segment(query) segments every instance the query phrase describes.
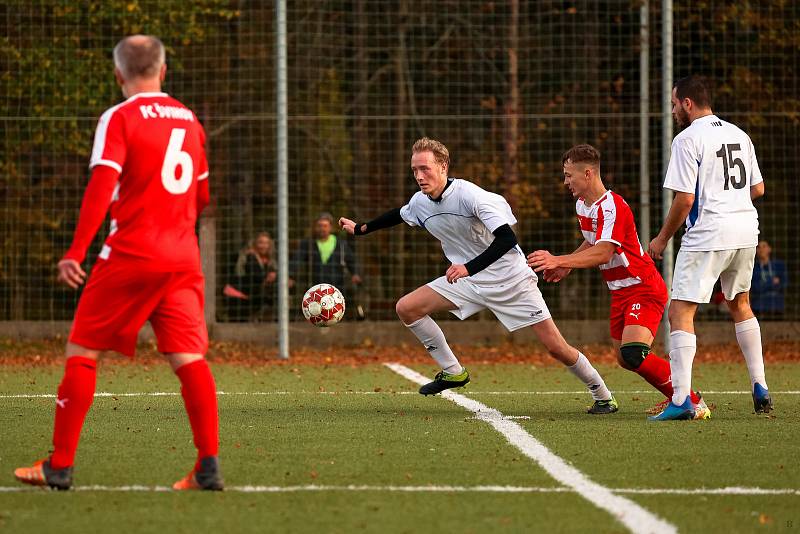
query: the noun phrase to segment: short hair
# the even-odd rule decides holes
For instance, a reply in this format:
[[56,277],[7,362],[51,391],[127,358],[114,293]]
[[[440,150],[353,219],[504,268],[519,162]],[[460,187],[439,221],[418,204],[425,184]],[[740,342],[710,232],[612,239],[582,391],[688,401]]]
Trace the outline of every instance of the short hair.
[[121,73],[124,79],[129,80],[140,78],[149,79],[158,75],[165,60],[165,49],[163,44],[157,37],[150,35],[133,35],[124,38],[116,45],[113,51],[114,64]]
[[588,144],[579,144],[566,151],[562,156],[562,166],[568,162],[568,161],[574,164],[585,163],[590,165],[599,169],[601,160],[600,152],[594,147]]
[[315,221],[315,224],[322,220],[326,220],[332,225],[334,225],[334,218],[332,214],[328,212],[321,212]]
[[710,85],[707,79],[701,76],[695,75],[690,75],[676,81],[673,86],[676,91],[676,96],[679,101],[688,98],[693,101],[695,105],[701,108],[711,108],[711,96]]
[[436,140],[431,139],[427,137],[422,138],[417,140],[412,147],[412,154],[429,151],[433,153],[435,161],[440,164],[445,164],[449,169],[450,159],[449,152],[444,144]]

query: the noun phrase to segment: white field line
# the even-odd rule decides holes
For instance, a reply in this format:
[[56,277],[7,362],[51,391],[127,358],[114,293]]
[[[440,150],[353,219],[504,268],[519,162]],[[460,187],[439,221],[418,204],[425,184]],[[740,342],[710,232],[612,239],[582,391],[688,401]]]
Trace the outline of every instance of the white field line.
[[[389,492],[412,493],[576,493],[573,489],[562,487],[498,486],[399,486],[351,485],[313,485],[279,486],[247,485],[243,486],[227,486],[226,491],[232,492],[257,493],[335,492]],[[676,489],[668,488],[629,488],[609,489],[614,493],[641,495],[740,495],[744,496],[755,495],[800,495],[800,489],[779,489],[744,487],[715,488]],[[74,487],[72,491],[83,492],[169,492],[173,490],[168,486],[124,485],[125,486],[89,485]],[[47,493],[47,489],[19,485],[21,486],[0,487],[0,493],[11,493],[34,492]]]
[[[249,392],[234,392],[218,391],[216,395],[223,396],[278,396],[301,395],[402,395],[417,395],[417,391],[351,391],[271,391]],[[511,396],[516,395],[586,395],[586,390],[580,391],[469,391],[473,395]],[[135,397],[157,397],[180,396],[180,392],[129,392],[125,393],[97,392],[94,398]],[[19,394],[6,394],[0,395],[0,399],[23,398],[55,398],[56,394],[48,393],[23,393]],[[736,390],[724,391],[704,390],[702,395],[751,395],[753,392]],[[615,390],[614,394],[656,394],[656,390]],[[800,390],[776,391],[769,391],[774,395],[800,395]]]
[[[498,411],[470,398],[448,390],[442,393],[443,397],[472,412],[480,419],[488,423],[524,454],[535,461],[552,477],[565,486],[574,490],[584,498],[598,507],[608,512],[632,532],[637,533],[644,532],[652,534],[677,533],[677,527],[667,522],[629,499],[613,493],[610,489],[592,481],[580,471],[552,452],[517,423],[507,419]],[[407,379],[421,385],[427,383],[429,379],[404,365],[387,363],[387,367]]]

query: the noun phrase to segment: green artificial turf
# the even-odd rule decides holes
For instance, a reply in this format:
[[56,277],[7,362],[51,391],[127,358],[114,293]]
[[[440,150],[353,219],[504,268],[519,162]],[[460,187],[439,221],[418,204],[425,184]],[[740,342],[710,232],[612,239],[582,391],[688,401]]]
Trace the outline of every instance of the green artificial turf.
[[[218,389],[231,394],[219,396],[222,464],[228,487],[257,486],[468,486],[492,485],[555,489],[561,485],[488,425],[446,399],[415,395],[417,386],[383,366],[252,366],[213,365]],[[536,394],[531,392],[580,392],[581,384],[564,368],[509,364],[471,366],[473,383],[463,393],[508,415],[530,417],[517,420],[523,428],[594,481],[611,488],[658,489],[720,488],[727,486],[800,489],[797,437],[800,433],[800,395],[774,395],[777,410],[772,417],[754,415],[749,395],[708,393],[705,398],[716,407],[710,421],[648,423],[644,410],[661,399],[636,375],[613,367],[600,368],[621,403],[620,413],[603,417],[584,415],[588,393]],[[0,492],[0,532],[232,532],[418,532],[422,530],[481,532],[491,531],[624,532],[623,525],[575,493],[397,492],[366,488],[360,491],[307,491],[268,493],[177,494],[170,492]],[[194,450],[180,395],[122,396],[97,398],[88,416],[76,462],[76,486],[168,486],[191,468]],[[800,528],[800,495],[624,495],[687,532],[744,532]],[[53,398],[0,398],[0,488],[17,487],[12,470],[46,455],[51,438]],[[97,390],[110,393],[179,392],[178,381],[165,364],[145,367],[133,365],[100,365]],[[25,368],[0,366],[0,395],[54,393],[62,373],[58,367]],[[695,379],[708,392],[746,390],[750,386],[744,365],[697,364]],[[799,365],[783,364],[767,367],[772,391],[798,389]],[[433,366],[415,366],[415,370],[432,375]]]

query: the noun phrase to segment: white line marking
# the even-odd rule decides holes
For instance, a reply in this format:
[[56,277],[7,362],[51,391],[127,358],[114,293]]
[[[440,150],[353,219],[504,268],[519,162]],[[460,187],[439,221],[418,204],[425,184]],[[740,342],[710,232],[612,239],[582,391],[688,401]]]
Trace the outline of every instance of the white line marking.
[[[272,391],[250,392],[234,392],[218,391],[216,395],[223,396],[278,396],[303,395],[417,395],[417,391],[349,391]],[[587,391],[478,391],[471,390],[470,395],[495,395],[585,395]],[[96,398],[133,397],[162,397],[180,396],[179,392],[133,392],[123,393],[99,392],[94,394]],[[0,395],[0,399],[25,398],[55,398],[56,394],[46,393],[24,393],[20,394],[8,394]],[[702,395],[752,395],[751,391],[710,391],[704,390]],[[657,394],[657,390],[615,390],[614,393],[619,395],[628,394]],[[800,391],[774,391],[769,392],[774,395],[800,395]]]
[[[552,452],[517,423],[504,418],[502,413],[468,397],[447,390],[442,393],[443,397],[472,412],[480,419],[488,423],[524,454],[535,461],[551,476],[562,484],[577,491],[581,496],[598,507],[609,512],[632,532],[663,533],[678,533],[677,528],[629,499],[614,494],[611,490],[591,480],[580,471]],[[429,379],[404,365],[393,363],[386,363],[387,367],[411,381],[421,385],[427,383]]]
[[[281,493],[304,492],[333,492],[340,491],[363,492],[400,492],[463,493],[472,492],[479,493],[483,492],[494,493],[567,493],[573,491],[567,488],[556,487],[481,486],[382,486],[360,485],[320,485],[276,486],[248,485],[244,486],[227,486],[226,491],[250,493]],[[73,491],[126,492],[162,492],[173,491],[169,486],[148,486],[140,485],[118,486],[90,485],[73,487]],[[13,487],[0,487],[0,493],[9,493],[35,491],[42,491],[43,488],[36,488],[21,486]]]
[[613,490],[615,493],[636,494],[645,494],[666,495],[670,494],[683,495],[800,495],[800,489],[776,488],[740,487],[726,487],[722,488],[706,488],[684,489],[660,488],[621,488]]
[[[226,492],[261,493],[326,492],[396,492],[419,493],[575,493],[575,490],[565,487],[496,486],[487,485],[483,486],[399,486],[351,485],[314,485],[280,486],[247,485],[243,486],[227,486]],[[779,489],[747,487],[725,487],[721,488],[674,489],[670,488],[629,488],[609,489],[612,493],[658,495],[769,495],[800,495],[800,489]],[[84,492],[171,492],[171,488],[166,486],[127,485],[119,486],[97,485],[75,486],[71,491]],[[0,487],[0,493],[11,493],[32,492],[47,493],[49,489],[19,485],[21,486]]]
[[[530,416],[518,415],[505,415],[503,416],[505,419],[512,420],[530,420],[531,418]],[[475,420],[480,420],[480,418],[476,416],[474,417],[470,417],[466,419]]]

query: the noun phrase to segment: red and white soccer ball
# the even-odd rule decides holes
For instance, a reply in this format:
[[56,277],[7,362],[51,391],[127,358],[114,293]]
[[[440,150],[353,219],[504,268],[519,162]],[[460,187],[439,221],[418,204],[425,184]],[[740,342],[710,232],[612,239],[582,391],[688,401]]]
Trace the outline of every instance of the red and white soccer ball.
[[302,311],[306,319],[314,325],[320,327],[328,327],[340,322],[344,315],[345,311],[345,301],[341,292],[335,287],[329,284],[322,283],[314,286],[308,289],[303,297],[302,304]]

